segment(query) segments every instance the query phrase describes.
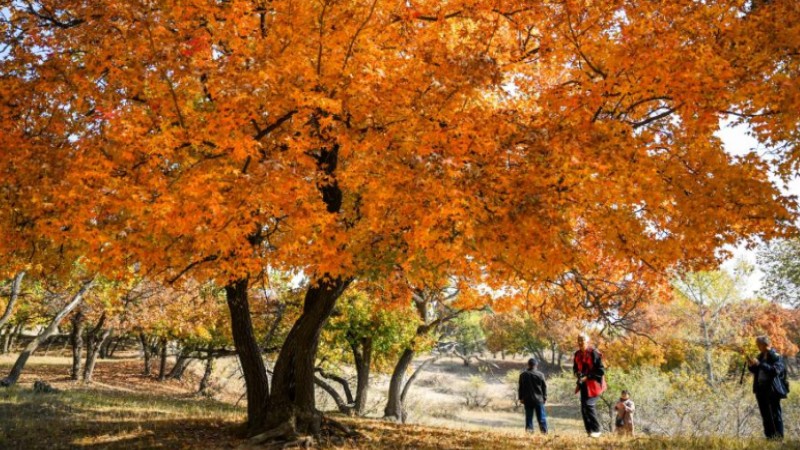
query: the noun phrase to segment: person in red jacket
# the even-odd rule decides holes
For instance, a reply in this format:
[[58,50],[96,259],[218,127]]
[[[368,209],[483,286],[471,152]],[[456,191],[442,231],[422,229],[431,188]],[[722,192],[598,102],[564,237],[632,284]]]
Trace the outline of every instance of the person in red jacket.
[[577,379],[576,393],[580,393],[581,413],[587,434],[591,437],[600,437],[600,423],[597,416],[596,407],[597,399],[605,389],[606,385],[604,377],[605,370],[602,360],[602,354],[590,346],[590,341],[588,335],[580,334],[577,340],[579,349],[574,353],[573,372]]

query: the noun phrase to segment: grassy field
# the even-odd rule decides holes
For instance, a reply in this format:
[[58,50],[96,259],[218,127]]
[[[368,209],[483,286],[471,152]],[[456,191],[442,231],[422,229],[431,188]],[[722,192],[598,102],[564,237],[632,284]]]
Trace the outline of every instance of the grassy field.
[[[239,434],[241,424],[244,419],[244,409],[227,403],[194,396],[191,391],[191,379],[183,383],[173,381],[162,383],[138,375],[139,366],[135,360],[102,361],[97,373],[98,382],[88,386],[69,381],[65,375],[68,370],[66,358],[34,358],[19,385],[9,389],[0,389],[0,449],[117,448],[121,449],[148,448],[252,448]],[[520,431],[457,430],[450,428],[415,425],[402,426],[374,419],[357,420],[339,417],[365,435],[365,439],[338,446],[323,442],[321,448],[406,448],[410,449],[447,448],[527,448],[534,446],[547,448],[648,449],[680,448],[713,449],[743,449],[800,448],[800,442],[768,443],[763,440],[707,439],[690,440],[677,438],[643,437],[624,439],[608,436],[593,440],[572,434],[536,435],[528,436]],[[46,394],[32,392],[31,384],[38,379],[46,380],[62,392]],[[6,358],[0,361],[0,369],[5,370],[10,363]]]

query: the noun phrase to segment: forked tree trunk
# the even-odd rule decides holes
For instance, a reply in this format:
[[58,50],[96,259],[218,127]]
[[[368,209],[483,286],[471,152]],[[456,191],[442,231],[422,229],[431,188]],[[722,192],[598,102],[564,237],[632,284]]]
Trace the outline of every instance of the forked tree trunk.
[[143,355],[144,363],[143,376],[151,376],[151,349],[150,344],[146,336],[143,332],[140,332],[139,335],[140,342],[142,346]]
[[76,381],[80,379],[82,364],[83,338],[84,316],[82,310],[79,309],[73,317],[72,320],[72,329],[70,337],[73,358],[72,360],[71,379]]
[[305,296],[303,312],[290,331],[282,347],[275,364],[272,385],[272,391],[269,398],[270,408],[267,414],[266,429],[271,430],[291,424],[295,433],[316,435],[320,432],[321,416],[315,406],[315,361],[321,330],[332,312],[336,302],[350,283],[352,279],[337,279],[322,278],[316,280],[308,289]]
[[57,332],[59,324],[69,313],[83,301],[84,296],[93,284],[93,280],[84,283],[78,292],[73,297],[57,314],[46,328],[27,345],[23,350],[6,378],[0,381],[0,386],[10,386],[16,383],[29,358],[44,341]]
[[168,378],[172,379],[181,380],[186,370],[191,363],[192,359],[190,356],[192,352],[192,348],[184,347],[180,353],[177,359],[175,364],[167,376]]
[[0,318],[0,331],[3,327],[8,321],[13,313],[14,308],[20,294],[22,281],[25,275],[25,271],[18,273],[14,278],[12,282],[11,291],[7,305],[3,314]]
[[225,287],[227,301],[231,317],[232,335],[241,366],[245,381],[247,398],[248,418],[247,426],[248,434],[252,435],[263,429],[266,417],[269,392],[269,382],[261,352],[255,337],[250,314],[248,293],[249,281],[246,277],[232,282]]
[[89,384],[92,380],[93,374],[100,351],[104,343],[112,333],[113,329],[109,328],[102,332],[102,333],[99,337],[95,337],[95,342],[91,350],[87,347],[87,357],[83,375],[83,381]]

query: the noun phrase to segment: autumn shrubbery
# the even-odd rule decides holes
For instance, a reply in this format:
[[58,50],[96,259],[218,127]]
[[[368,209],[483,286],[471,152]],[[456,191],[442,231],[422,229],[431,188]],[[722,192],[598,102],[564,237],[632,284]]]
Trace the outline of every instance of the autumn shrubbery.
[[[611,429],[613,406],[623,388],[629,390],[636,405],[635,421],[637,431],[644,434],[692,437],[760,437],[762,432],[761,420],[751,387],[752,379],[749,375],[745,376],[743,384],[739,384],[739,377],[729,377],[710,386],[702,376],[685,371],[677,370],[667,372],[654,368],[638,368],[627,372],[612,369],[607,372],[608,389],[597,405],[602,425],[607,432]],[[574,391],[575,381],[570,372],[548,379],[549,403],[567,404],[579,402]],[[783,403],[786,434],[793,435],[800,431],[800,395],[794,391]]]

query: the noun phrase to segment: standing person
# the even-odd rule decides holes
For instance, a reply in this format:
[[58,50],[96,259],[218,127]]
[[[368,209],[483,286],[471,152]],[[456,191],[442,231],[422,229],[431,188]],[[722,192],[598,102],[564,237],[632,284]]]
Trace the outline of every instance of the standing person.
[[547,399],[547,387],[544,374],[536,369],[538,364],[535,358],[528,359],[528,368],[520,374],[519,381],[519,389],[518,398],[523,403],[525,410],[525,427],[527,432],[534,432],[533,423],[533,419],[534,411],[538,422],[540,431],[546,435],[548,430],[545,408],[545,404]]
[[756,337],[756,343],[760,353],[757,358],[748,357],[749,371],[754,374],[753,391],[756,397],[763,424],[765,436],[769,439],[783,439],[784,431],[780,400],[787,397],[788,390],[783,380],[785,376],[785,369],[782,357],[771,347],[769,337],[765,336]]
[[590,346],[590,340],[588,335],[580,334],[577,340],[579,349],[574,353],[573,372],[577,379],[576,393],[580,393],[581,412],[586,432],[591,437],[600,437],[600,424],[597,417],[596,406],[597,398],[606,388],[604,377],[605,369],[603,365],[601,353]]
[[635,410],[634,400],[630,399],[629,391],[623,389],[619,400],[615,406],[616,416],[615,427],[618,435],[628,435],[632,436],[634,433],[633,415]]

